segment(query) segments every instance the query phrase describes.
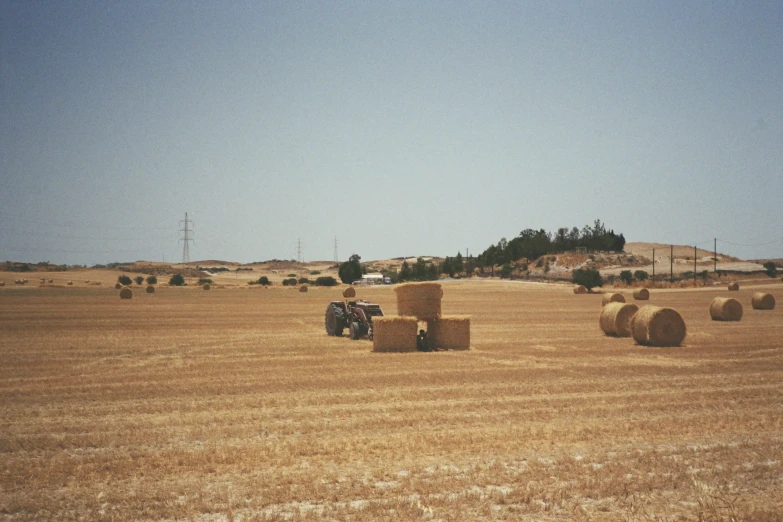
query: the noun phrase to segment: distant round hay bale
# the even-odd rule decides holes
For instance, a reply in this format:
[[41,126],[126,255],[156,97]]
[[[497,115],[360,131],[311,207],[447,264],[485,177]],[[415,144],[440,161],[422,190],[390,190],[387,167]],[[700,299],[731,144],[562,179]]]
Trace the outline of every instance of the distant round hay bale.
[[202,286],[203,290],[210,290],[211,288],[210,284],[208,283],[206,283]]
[[54,280],[53,282],[53,279],[48,279],[48,283],[51,284],[53,284]]
[[762,310],[774,310],[776,302],[774,296],[768,293],[757,292],[752,295],[752,305],[753,309]]
[[73,282],[72,281],[68,281],[67,284],[68,286],[72,286],[73,284]]
[[585,286],[581,285],[575,285],[573,289],[574,294],[585,294],[587,293],[587,289]]
[[728,285],[728,290],[731,291],[738,291],[739,289],[739,284],[735,282]]
[[4,287],[5,285],[5,281],[0,281],[0,287]]
[[305,286],[304,284],[299,287],[299,292],[308,292],[308,288],[306,284]]
[[733,298],[715,297],[710,306],[710,313],[712,320],[719,321],[740,321],[743,314],[743,308],[741,303],[737,300]]
[[439,283],[425,282],[418,283],[408,283],[395,287],[395,291],[397,298],[397,303],[398,315],[403,316],[413,316],[423,320],[435,319],[441,316],[441,300],[443,295],[443,291]]
[[427,332],[430,345],[435,348],[455,350],[466,350],[470,349],[470,316],[442,316],[439,318],[428,322],[428,328]]
[[624,303],[626,302],[624,295],[619,293],[605,293],[602,297],[602,306],[605,306],[611,302]]
[[120,298],[123,299],[131,299],[133,296],[133,291],[128,287],[124,287],[120,292]]
[[416,318],[412,317],[390,316],[373,317],[373,352],[412,352],[417,351],[417,329],[418,323]]
[[351,298],[356,296],[356,291],[354,287],[350,286],[344,290],[342,294],[344,298]]
[[152,285],[148,285],[146,288],[146,293],[151,294],[155,293],[155,287]]
[[115,284],[115,289],[119,289],[118,290],[122,288],[121,282],[120,284],[119,282]]
[[649,290],[645,288],[640,288],[633,291],[633,298],[636,300],[649,300],[650,294]]
[[686,325],[681,315],[675,309],[646,305],[639,309],[633,317],[631,324],[631,332],[634,339],[638,344],[658,347],[679,346],[686,336]]
[[599,322],[601,329],[606,335],[620,337],[631,337],[631,321],[639,309],[637,304],[617,302],[612,302],[604,306],[601,312]]

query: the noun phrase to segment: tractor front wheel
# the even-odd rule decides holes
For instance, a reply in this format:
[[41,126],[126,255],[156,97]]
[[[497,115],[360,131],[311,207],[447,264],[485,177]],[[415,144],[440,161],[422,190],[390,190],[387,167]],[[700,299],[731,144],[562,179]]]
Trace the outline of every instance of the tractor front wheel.
[[351,322],[349,329],[350,338],[353,340],[358,340],[361,336],[361,327],[359,323],[357,322]]

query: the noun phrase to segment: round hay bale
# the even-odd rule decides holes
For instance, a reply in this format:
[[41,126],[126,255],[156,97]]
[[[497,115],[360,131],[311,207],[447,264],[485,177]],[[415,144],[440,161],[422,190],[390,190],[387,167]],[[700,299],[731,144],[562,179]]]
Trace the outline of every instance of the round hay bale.
[[416,342],[418,321],[413,317],[385,316],[373,317],[373,352],[412,352],[417,351],[417,346]]
[[203,290],[210,290],[211,288],[210,284],[208,283],[206,283],[202,286]]
[[608,304],[612,302],[625,303],[626,301],[624,295],[619,293],[605,293],[602,297],[602,306],[606,306]]
[[146,293],[151,294],[153,294],[155,291],[155,287],[152,285],[148,285],[146,288]]
[[620,302],[612,302],[604,306],[600,315],[599,323],[602,330],[606,335],[620,337],[631,337],[631,321],[639,309],[638,305],[630,303],[628,304]]
[[122,288],[122,286],[119,282],[115,284],[115,289],[119,289],[118,290]]
[[575,285],[573,289],[574,294],[585,294],[587,293],[587,289],[585,286],[581,285]]
[[728,290],[731,291],[738,291],[739,289],[739,284],[735,282],[728,285]]
[[133,291],[129,288],[128,287],[124,287],[120,292],[120,298],[123,299],[131,299],[133,295]]
[[712,320],[719,321],[740,321],[743,314],[743,308],[741,303],[737,300],[733,298],[715,297],[710,306],[710,313]]
[[413,316],[423,320],[435,319],[441,316],[441,299],[443,295],[443,291],[439,283],[425,282],[418,283],[408,283],[395,287],[395,291],[397,298],[397,303],[398,315],[403,316]]
[[428,322],[428,328],[427,333],[432,347],[436,348],[454,350],[466,350],[470,349],[470,316],[442,316],[439,318]]
[[0,281],[0,287],[4,287],[5,285],[5,281]]
[[648,289],[644,288],[640,288],[633,291],[633,298],[636,300],[649,300],[650,293]]
[[299,287],[299,292],[308,292],[308,288],[306,284],[305,286],[304,284]]
[[342,294],[344,298],[351,298],[356,296],[356,291],[354,287],[350,286],[344,290]]
[[755,292],[752,297],[752,305],[753,309],[762,310],[774,310],[776,302],[774,296],[770,294],[761,292]]
[[633,317],[631,324],[631,332],[634,339],[638,344],[658,347],[679,346],[686,336],[686,325],[681,315],[675,309],[659,307],[651,305],[646,305],[639,309]]

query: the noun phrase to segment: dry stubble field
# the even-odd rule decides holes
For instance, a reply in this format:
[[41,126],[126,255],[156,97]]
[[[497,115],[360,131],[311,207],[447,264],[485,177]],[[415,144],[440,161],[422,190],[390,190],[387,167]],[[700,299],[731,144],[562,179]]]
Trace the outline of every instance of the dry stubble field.
[[[2,288],[0,296],[0,517],[9,520],[79,519],[88,520],[406,520],[780,520],[783,516],[783,400],[783,293],[781,285],[765,286],[777,296],[779,308],[768,313],[750,309],[751,288],[732,294],[746,305],[741,323],[710,322],[708,303],[723,290],[653,291],[651,303],[678,308],[690,329],[684,347],[663,349],[637,347],[630,339],[604,338],[598,326],[600,295],[573,295],[567,287],[493,283],[444,284],[444,314],[472,314],[472,351],[375,355],[369,342],[326,337],[323,327],[323,309],[340,291],[315,289],[305,294],[284,289],[202,291],[191,288],[165,288],[124,301],[108,288]],[[358,295],[381,303],[388,314],[397,311],[392,289],[362,289]]]

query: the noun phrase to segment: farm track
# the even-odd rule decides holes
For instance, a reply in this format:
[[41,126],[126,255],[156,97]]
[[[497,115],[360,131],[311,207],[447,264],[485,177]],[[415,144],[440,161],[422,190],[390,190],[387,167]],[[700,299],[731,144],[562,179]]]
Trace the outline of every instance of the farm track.
[[[599,329],[600,295],[574,295],[562,286],[454,283],[444,285],[443,313],[472,315],[472,351],[376,355],[368,342],[326,337],[322,317],[328,301],[339,298],[338,290],[313,289],[306,294],[280,289],[258,291],[163,288],[122,302],[111,288],[2,288],[0,300],[0,519],[269,520],[391,520],[428,518],[436,520],[781,520],[783,509],[783,309],[765,312],[750,309],[751,287],[731,294],[742,301],[746,312],[740,323],[711,322],[708,303],[723,291],[653,290],[650,303],[679,309],[689,327],[684,347],[642,348],[629,339],[606,338]],[[367,288],[358,295],[380,303],[388,315],[397,309],[391,288]],[[782,304],[783,285],[764,285]]]

